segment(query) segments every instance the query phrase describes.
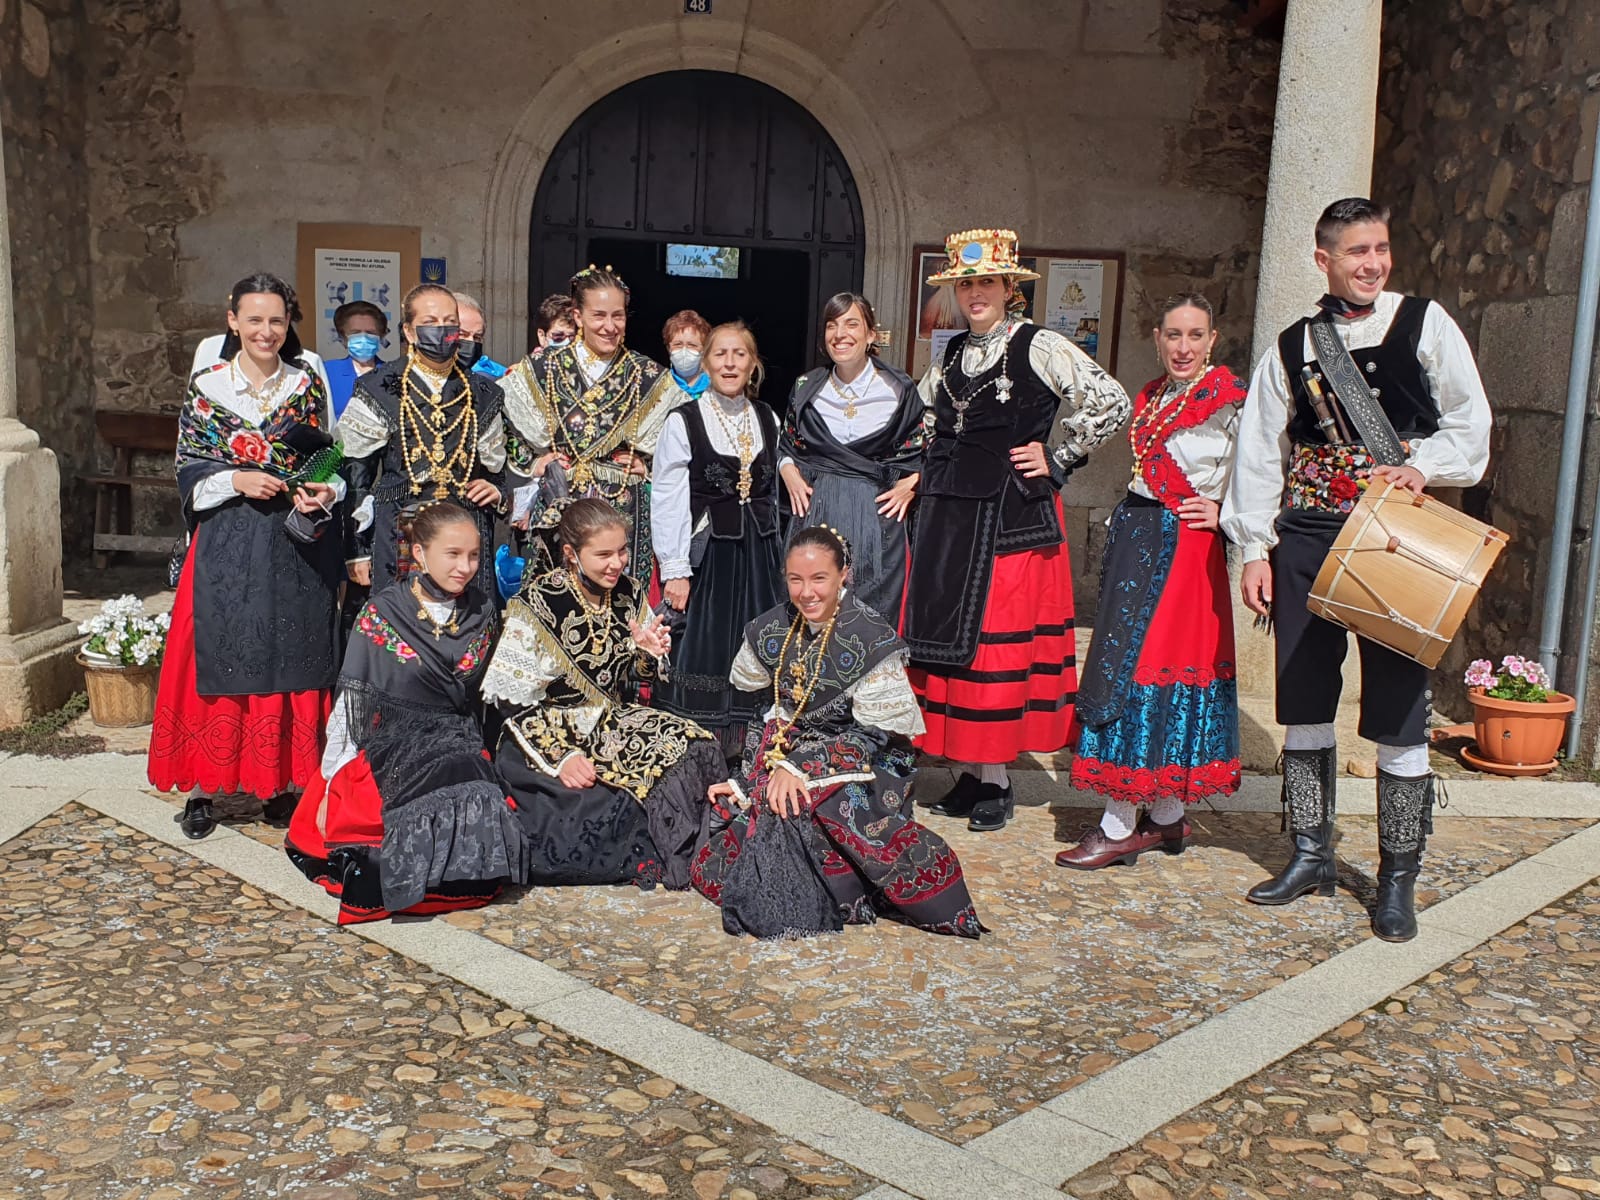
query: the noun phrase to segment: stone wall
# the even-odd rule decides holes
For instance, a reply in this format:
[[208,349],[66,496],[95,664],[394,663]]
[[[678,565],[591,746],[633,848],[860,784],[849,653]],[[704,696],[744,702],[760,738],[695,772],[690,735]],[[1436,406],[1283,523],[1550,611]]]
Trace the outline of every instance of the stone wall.
[[92,500],[75,476],[93,466],[94,433],[87,415],[93,389],[91,272],[88,240],[89,176],[85,161],[86,106],[83,0],[7,0],[0,4],[0,121],[5,131],[4,164],[10,223],[15,324],[18,415],[57,454],[62,485],[63,538],[68,547],[83,548],[92,524]]
[[[1460,670],[1471,657],[1536,652],[1555,501],[1555,469],[1564,412],[1588,177],[1600,94],[1600,7],[1575,0],[1420,0],[1386,11],[1376,190],[1393,205],[1396,286],[1435,298],[1455,317],[1475,346],[1495,415],[1493,463],[1484,482],[1463,495],[1464,507],[1510,533],[1513,539],[1439,674],[1440,700],[1446,710],[1461,711]],[[1569,629],[1575,627],[1592,530],[1588,529],[1600,439],[1590,432],[1584,485],[1579,492],[1579,540],[1569,584]],[[1561,682],[1568,683],[1585,639],[1569,632]]]

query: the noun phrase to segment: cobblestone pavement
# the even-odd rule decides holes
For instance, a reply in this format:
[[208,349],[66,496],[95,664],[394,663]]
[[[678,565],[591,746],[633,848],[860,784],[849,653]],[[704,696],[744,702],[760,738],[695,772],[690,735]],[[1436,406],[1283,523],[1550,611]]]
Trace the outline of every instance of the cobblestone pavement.
[[[1341,891],[1336,898],[1265,910],[1242,901],[1243,891],[1280,865],[1287,851],[1276,814],[1195,813],[1196,841],[1182,856],[1145,855],[1136,866],[1085,874],[1053,867],[1057,840],[1073,838],[1091,813],[1032,808],[1001,834],[971,835],[962,824],[926,818],[957,847],[989,934],[978,943],[930,935],[889,922],[805,942],[758,943],[725,935],[717,911],[696,895],[616,889],[542,889],[448,920],[822,1084],[958,1144],[1370,936],[1367,913],[1376,865],[1375,819],[1340,818]],[[1418,906],[1434,903],[1576,831],[1583,821],[1439,818],[1429,848]],[[281,845],[281,831],[255,822],[240,828],[268,844]]]
[[1600,1002],[1600,885],[1579,890],[1284,1060],[1068,1183],[1071,1194],[1108,1200],[1170,1200],[1338,1196],[1367,1200],[1396,1196],[1459,1200],[1481,1197],[1574,1200],[1600,1195],[1600,1028],[1593,1017]]
[[357,1197],[683,1197],[695,1200],[858,1196],[874,1181],[664,1080],[560,1034],[376,945],[328,925],[209,866],[71,805],[4,846],[6,941],[0,951],[0,1196],[8,1200],[230,1200],[237,1197],[353,1200]]

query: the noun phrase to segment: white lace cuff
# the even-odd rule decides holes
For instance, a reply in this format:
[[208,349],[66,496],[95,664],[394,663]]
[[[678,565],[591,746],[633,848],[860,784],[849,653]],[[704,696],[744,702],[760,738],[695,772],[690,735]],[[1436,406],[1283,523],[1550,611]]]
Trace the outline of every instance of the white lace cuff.
[[925,725],[918,701],[907,676],[905,666],[907,655],[903,651],[884,660],[857,683],[851,691],[852,711],[856,719],[864,725],[907,737],[916,737],[925,732]]

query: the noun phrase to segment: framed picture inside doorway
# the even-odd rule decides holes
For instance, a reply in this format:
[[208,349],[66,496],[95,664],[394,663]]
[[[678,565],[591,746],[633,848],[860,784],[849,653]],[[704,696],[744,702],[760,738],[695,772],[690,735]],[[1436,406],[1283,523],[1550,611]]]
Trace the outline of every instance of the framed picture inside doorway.
[[[1110,372],[1115,373],[1126,256],[1121,252],[1034,250],[1022,245],[1018,257],[1019,265],[1040,275],[1040,280],[1022,283],[1026,317],[1069,338]],[[913,267],[905,367],[918,380],[953,335],[966,327],[959,313],[946,311],[945,290],[926,283],[926,279],[944,269],[947,259],[943,247],[919,244],[913,248]]]

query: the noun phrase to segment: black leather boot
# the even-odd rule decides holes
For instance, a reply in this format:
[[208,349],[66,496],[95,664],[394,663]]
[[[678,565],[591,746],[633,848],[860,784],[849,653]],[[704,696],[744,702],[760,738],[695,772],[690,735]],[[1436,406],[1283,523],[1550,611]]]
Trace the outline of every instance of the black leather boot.
[[1434,775],[1415,777],[1398,776],[1379,769],[1377,780],[1378,830],[1380,858],[1377,895],[1371,922],[1373,933],[1384,941],[1407,942],[1418,934],[1413,895],[1427,834],[1432,832],[1431,814],[1434,796]]
[[1285,750],[1283,757],[1283,801],[1286,824],[1293,837],[1293,854],[1287,865],[1273,878],[1250,889],[1246,899],[1260,905],[1284,905],[1314,890],[1319,896],[1332,896],[1338,876],[1332,845],[1335,807],[1335,780],[1336,748],[1317,750]]

